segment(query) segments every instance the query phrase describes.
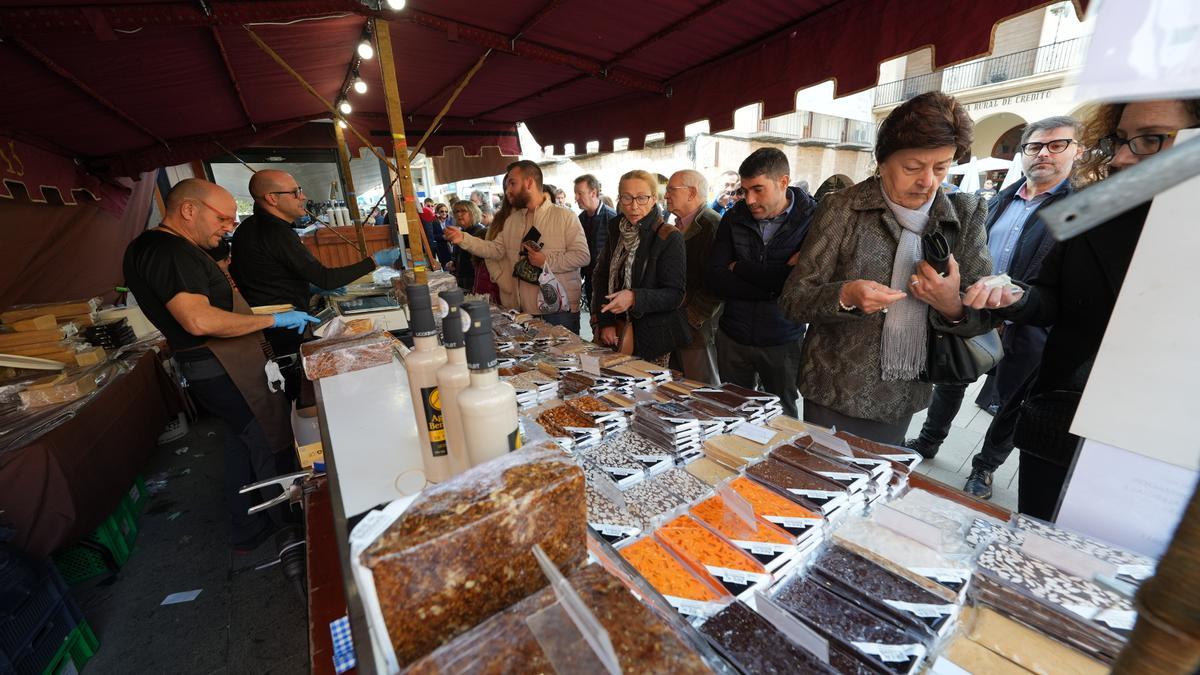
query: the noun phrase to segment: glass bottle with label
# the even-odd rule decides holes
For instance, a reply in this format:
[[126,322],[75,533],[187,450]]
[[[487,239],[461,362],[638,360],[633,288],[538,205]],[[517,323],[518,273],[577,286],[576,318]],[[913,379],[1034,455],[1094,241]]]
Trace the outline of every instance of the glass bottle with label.
[[469,317],[466,339],[467,366],[470,372],[470,385],[457,396],[463,415],[463,429],[471,465],[476,466],[519,448],[521,444],[515,391],[511,385],[499,380],[495,347],[493,339],[489,306],[487,302],[465,302],[461,308]]
[[414,348],[405,355],[404,361],[414,405],[426,477],[431,483],[439,483],[453,475],[445,434],[441,397],[437,384],[437,370],[448,361],[446,351],[439,343],[429,288],[423,284],[408,284],[407,291],[410,317],[409,321],[414,340]]
[[464,295],[462,289],[452,289],[438,294],[448,307],[448,312],[442,323],[443,346],[447,355],[447,362],[438,369],[436,375],[444,420],[446,439],[453,473],[457,474],[471,467],[462,426],[462,413],[458,399],[460,392],[468,386],[470,379],[465,347],[465,338],[461,311]]

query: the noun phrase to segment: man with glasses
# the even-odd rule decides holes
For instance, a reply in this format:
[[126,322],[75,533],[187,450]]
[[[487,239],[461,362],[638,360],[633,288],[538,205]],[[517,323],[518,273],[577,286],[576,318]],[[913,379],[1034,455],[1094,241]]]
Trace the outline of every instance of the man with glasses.
[[[251,306],[289,304],[302,312],[310,309],[311,287],[323,290],[337,289],[374,270],[377,263],[369,257],[345,267],[329,268],[322,265],[304,245],[291,227],[291,223],[305,214],[306,198],[303,190],[292,175],[278,170],[264,170],[253,174],[248,189],[254,201],[254,212],[233,232],[231,274]],[[296,355],[304,336],[292,330],[269,329],[264,332],[277,357]],[[299,363],[294,361],[284,372],[288,396],[294,398],[299,388]],[[382,261],[387,251],[380,251],[377,255]]]
[[[1022,132],[1020,146],[1025,177],[991,199],[986,224],[994,275],[1007,274],[1016,281],[1027,282],[1035,277],[1053,241],[1039,215],[1040,210],[1072,193],[1070,177],[1082,154],[1078,140],[1081,130],[1079,122],[1068,116],[1055,116],[1028,124]],[[1002,328],[1004,358],[989,377],[976,403],[995,415],[989,426],[980,452],[975,455],[964,490],[982,499],[991,498],[993,473],[1004,463],[1012,451],[1015,416],[1001,413],[1002,405],[1017,406],[1019,401],[1008,403],[1039,363],[1048,332],[1048,328],[1028,325],[1007,325]],[[918,438],[907,441],[906,445],[928,458],[933,457],[947,437],[968,385],[964,384],[935,385],[932,401]]]
[[797,417],[798,377],[805,326],[786,319],[778,304],[779,295],[798,258],[798,253],[812,219],[817,202],[799,188],[789,188],[790,167],[786,155],[776,148],[760,148],[747,157],[739,167],[741,197],[725,212],[719,224],[708,263],[707,287],[725,303],[716,341],[719,374],[724,381],[750,388],[757,388],[779,396],[786,415]]
[[[236,203],[229,191],[202,179],[184,179],[166,197],[162,225],[142,233],[126,249],[123,265],[125,280],[149,320],[164,334],[195,401],[226,424],[224,495],[233,525],[232,540],[237,551],[252,551],[276,529],[266,512],[250,516],[246,512],[259,499],[237,493],[241,486],[291,471],[295,458],[286,398],[268,388],[263,330],[301,331],[317,319],[297,310],[262,316],[252,314],[246,301],[205,250],[216,247],[235,226]],[[266,500],[278,494],[278,488],[262,493]]]
[[708,183],[700,172],[689,169],[676,172],[668,180],[665,197],[668,211],[676,217],[676,228],[683,234],[687,259],[685,297],[686,318],[691,332],[691,342],[683,347],[678,347],[672,355],[671,365],[683,372],[686,378],[714,385],[720,383],[716,362],[713,319],[720,305],[720,300],[706,287],[704,278],[720,216],[708,206]]

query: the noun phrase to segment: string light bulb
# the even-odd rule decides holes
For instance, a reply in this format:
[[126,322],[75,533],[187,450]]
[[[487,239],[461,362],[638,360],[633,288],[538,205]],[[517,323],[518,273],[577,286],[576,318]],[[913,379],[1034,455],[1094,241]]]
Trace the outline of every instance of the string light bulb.
[[357,53],[362,59],[367,60],[372,59],[374,55],[374,50],[371,44],[369,37],[364,37],[357,47]]
[[337,124],[340,128],[345,129],[349,126],[348,125],[345,120],[339,118],[338,120],[337,118]]
[[399,11],[405,8],[406,4],[406,0],[387,0],[386,5],[387,3],[388,8],[394,11]]
[[347,115],[352,112],[352,107],[348,100],[343,98],[338,105],[339,109],[342,114]]
[[363,94],[367,93],[368,89],[367,83],[360,76],[356,76],[353,82],[353,88],[357,94]]

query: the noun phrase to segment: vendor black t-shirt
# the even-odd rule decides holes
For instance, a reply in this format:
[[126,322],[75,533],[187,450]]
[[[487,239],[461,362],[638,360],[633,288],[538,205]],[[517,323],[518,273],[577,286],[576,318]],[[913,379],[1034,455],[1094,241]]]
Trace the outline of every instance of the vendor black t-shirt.
[[172,348],[177,351],[202,346],[206,338],[192,335],[181,326],[165,306],[178,293],[187,292],[206,296],[212,306],[228,311],[233,311],[233,292],[228,280],[216,263],[202,250],[190,242],[167,232],[155,229],[143,232],[126,249],[123,264],[125,280],[145,315],[163,334]]

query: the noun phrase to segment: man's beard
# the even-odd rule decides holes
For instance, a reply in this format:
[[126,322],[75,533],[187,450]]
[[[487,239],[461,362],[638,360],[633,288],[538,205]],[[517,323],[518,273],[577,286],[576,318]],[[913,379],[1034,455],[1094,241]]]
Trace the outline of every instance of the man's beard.
[[529,203],[529,192],[523,188],[521,191],[509,197],[509,202],[514,209],[522,209],[527,207]]

